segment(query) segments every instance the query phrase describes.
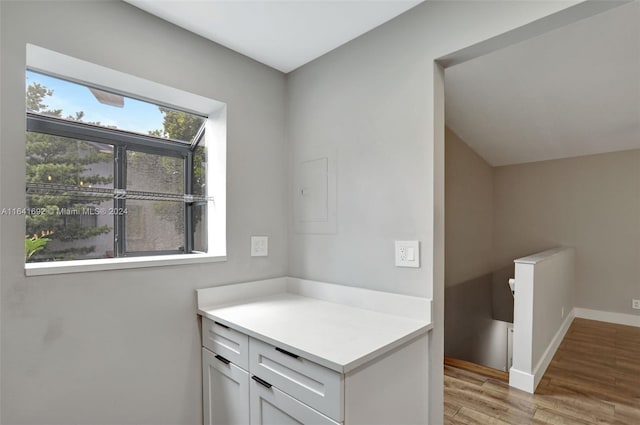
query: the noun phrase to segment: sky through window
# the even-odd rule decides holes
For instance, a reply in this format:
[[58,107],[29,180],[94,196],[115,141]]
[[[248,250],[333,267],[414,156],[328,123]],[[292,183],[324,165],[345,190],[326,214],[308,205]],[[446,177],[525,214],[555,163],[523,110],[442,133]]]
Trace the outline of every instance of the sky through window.
[[[163,125],[163,120],[165,116],[158,105],[124,96],[119,96],[123,101],[121,106],[113,106],[113,104],[102,103],[89,87],[50,76],[33,71],[27,69],[26,76],[26,85],[38,84],[45,87],[49,90],[53,91],[52,95],[45,97],[43,101],[47,110],[62,110],[60,117],[75,117],[79,111],[84,114],[79,121],[96,124],[107,127],[115,127],[119,129],[147,135],[153,133],[165,138],[169,136],[162,133]],[[179,139],[190,144],[196,133],[183,136]],[[205,118],[197,117],[204,124]],[[184,112],[177,112],[188,116],[192,115]],[[46,111],[34,111],[42,114]]]

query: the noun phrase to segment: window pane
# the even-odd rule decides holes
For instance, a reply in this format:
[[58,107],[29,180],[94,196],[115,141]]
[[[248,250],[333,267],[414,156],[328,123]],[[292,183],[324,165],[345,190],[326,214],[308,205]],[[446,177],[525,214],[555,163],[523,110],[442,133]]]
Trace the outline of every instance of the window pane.
[[206,203],[195,204],[193,208],[193,213],[194,241],[193,251],[208,252],[207,231],[207,207]]
[[[126,224],[126,252],[151,251],[170,251],[183,250],[184,242],[184,202],[157,200],[135,200],[127,199],[126,204],[127,209]],[[127,151],[127,190],[149,192],[177,194],[184,195],[184,159],[133,151]]]
[[206,159],[206,141],[204,137],[194,151],[193,158],[193,181],[192,194],[202,196],[207,196],[206,177],[207,164]]
[[109,128],[116,128],[136,133],[174,139],[190,144],[205,122],[205,118],[185,112],[171,109],[152,103],[116,94],[31,71],[27,71],[27,111],[97,125]]
[[127,190],[179,194],[184,194],[184,159],[180,158],[158,155],[134,151],[127,151]]
[[113,208],[112,194],[113,184],[113,147],[108,145],[36,133],[26,133],[26,172],[27,190],[26,203],[29,213],[26,218],[25,256],[28,262],[70,260],[113,257],[113,218],[109,209]]
[[184,241],[184,203],[165,201],[126,200],[126,253],[156,251],[183,251]]
[[[193,168],[192,195],[207,197],[206,174],[207,167],[206,156],[206,137],[202,139],[194,151],[193,160]],[[207,231],[207,202],[200,202],[193,205],[193,226],[194,232],[193,239],[194,243],[193,250],[201,252],[208,252]]]

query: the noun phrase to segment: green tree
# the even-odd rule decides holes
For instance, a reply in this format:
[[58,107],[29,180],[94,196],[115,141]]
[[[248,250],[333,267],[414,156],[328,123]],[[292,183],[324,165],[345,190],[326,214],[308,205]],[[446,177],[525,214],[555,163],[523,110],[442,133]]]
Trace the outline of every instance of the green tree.
[[[204,119],[194,115],[161,107],[159,109],[163,115],[163,129],[152,131],[151,134],[156,136],[169,138],[178,140],[189,141],[197,134],[204,121]],[[204,161],[205,163],[205,151],[204,144],[200,142],[194,153],[194,172],[192,193],[199,195],[204,194],[205,177]],[[168,172],[173,172],[173,164],[169,161],[165,161],[164,165]]]
[[[92,171],[93,166],[102,163],[110,163],[113,159],[112,153],[99,148],[96,144],[67,138],[32,132],[26,132],[26,183],[39,183],[89,187],[95,185],[112,183],[113,179],[111,175],[106,176]],[[102,200],[84,196],[80,197],[62,192],[48,191],[47,193],[27,192],[27,208],[38,209],[46,213],[26,215],[26,232],[28,236],[45,232],[52,232],[50,238],[52,242],[32,256],[29,260],[46,259],[74,259],[95,251],[95,246],[76,247],[53,242],[70,242],[88,239],[111,231],[110,226],[83,226],[81,215],[73,216],[56,213],[67,211],[80,211],[98,206]],[[49,109],[45,102],[46,98],[52,95],[53,91],[38,83],[33,83],[28,86],[26,94],[26,104],[29,111],[58,117],[62,117],[62,110]],[[74,116],[68,116],[67,119],[82,120],[83,112],[79,112]]]
[[[185,141],[190,141],[197,133],[204,122],[203,118],[190,114],[162,107],[158,107],[163,116],[163,128],[151,131],[151,135]],[[204,143],[200,143],[195,149],[193,157],[193,173],[192,186],[190,193],[196,195],[206,195],[205,182],[205,150]],[[176,231],[184,232],[184,220],[175,220],[175,218],[181,216],[183,212],[183,205],[170,202],[159,201],[154,203],[154,212],[164,219],[175,223]],[[169,157],[161,157],[158,165],[166,175],[176,172],[176,161]],[[194,212],[194,225],[200,221],[202,210],[198,209]],[[181,192],[183,188],[179,185],[168,189]]]

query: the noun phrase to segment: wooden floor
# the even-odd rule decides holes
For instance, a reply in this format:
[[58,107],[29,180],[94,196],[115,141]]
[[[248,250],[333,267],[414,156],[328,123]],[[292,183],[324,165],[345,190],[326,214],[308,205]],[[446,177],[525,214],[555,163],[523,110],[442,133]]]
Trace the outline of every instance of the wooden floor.
[[640,328],[610,324],[582,319],[575,319],[540,383],[534,395],[510,388],[505,382],[451,366],[445,366],[445,407],[445,424],[480,424],[484,425],[501,424],[515,425],[536,424],[589,424],[640,425]]

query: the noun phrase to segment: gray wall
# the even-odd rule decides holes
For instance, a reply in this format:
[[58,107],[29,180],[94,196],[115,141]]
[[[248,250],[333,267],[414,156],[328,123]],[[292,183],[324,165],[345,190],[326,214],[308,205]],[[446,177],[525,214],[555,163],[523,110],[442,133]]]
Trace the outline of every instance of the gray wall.
[[[228,103],[228,261],[224,263],[25,278],[23,271],[23,218],[3,216],[0,226],[2,329],[2,422],[7,423],[126,423],[183,424],[200,422],[200,358],[193,289],[222,283],[283,275],[290,270],[292,275],[434,298],[435,327],[430,337],[430,405],[433,424],[442,421],[443,290],[442,259],[444,166],[441,73],[433,71],[436,58],[507,31],[568,6],[563,2],[429,2],[294,72],[288,81],[279,73],[179,29],[120,2],[1,2],[1,122],[15,125],[0,127],[0,200],[3,207],[24,205],[24,83],[25,43],[33,44]],[[316,144],[338,149],[338,232],[334,235],[288,235],[291,202],[289,165],[301,148]],[[422,240],[422,269],[393,268],[393,239]],[[271,235],[269,258],[249,258],[249,236],[256,233]],[[285,128],[289,129],[289,145],[284,144]]]
[[508,292],[511,314],[508,321],[496,316],[495,305],[492,301],[495,291],[492,287],[491,274],[481,276],[445,289],[445,337],[444,352],[446,356],[468,361],[500,370],[508,371],[507,347],[508,341],[508,327],[513,321],[513,299]]
[[445,135],[445,210],[446,214],[445,227],[445,283],[447,287],[463,283],[491,273],[494,269],[493,258],[493,168],[460,139],[454,132],[447,128]]
[[447,127],[445,134],[445,316],[444,353],[448,356],[469,361],[502,370],[507,370],[507,322],[513,322],[513,298],[507,286],[507,279],[513,276],[513,267],[504,271],[495,269],[493,255],[494,207],[493,168]]
[[[505,291],[495,291],[504,287],[508,278],[513,276],[513,260],[560,245],[576,247],[576,307],[638,315],[631,307],[631,298],[640,298],[640,176],[640,150],[627,151],[490,168],[491,181],[487,180],[486,163],[450,131],[447,135],[446,230],[446,285],[456,285],[471,279],[477,280],[491,272],[493,276],[494,309],[508,301]],[[488,208],[485,195],[491,189],[492,230],[490,237],[482,227],[491,225],[484,213]],[[489,270],[477,264],[487,248],[490,253]],[[495,319],[508,320],[505,314],[497,312]]]
[[[440,174],[444,164],[444,123],[433,105],[444,106],[440,75],[434,72],[434,59],[514,28],[566,5],[542,2],[473,2],[426,2],[399,17],[289,74],[287,91],[288,127],[292,162],[297,164],[306,148],[321,146],[337,151],[337,232],[333,234],[290,234],[290,272],[294,276],[433,298],[435,326],[430,336],[430,411],[433,424],[442,423],[444,304],[444,261],[439,259],[443,246],[439,241],[443,232],[444,176]],[[394,240],[416,239],[421,241],[421,269],[394,268]]]
[[[230,282],[280,276],[287,273],[287,170],[284,122],[284,75],[153,17],[122,2],[1,2],[1,120],[0,135],[0,206],[5,207],[24,207],[24,150],[25,114],[24,93],[25,43],[30,43],[151,80],[228,103],[228,262],[220,263],[25,278],[23,268],[24,218],[3,216],[0,221],[1,295],[2,424],[30,423],[195,424],[201,421],[201,377],[199,336],[195,312],[195,289]],[[270,235],[270,257],[253,259],[249,255],[250,234]]]
[[510,166],[496,167],[494,176],[495,218],[494,248],[496,261],[502,263],[558,245],[572,246],[576,248],[576,307],[638,315],[638,310],[631,310],[631,299],[640,297],[640,150],[620,152]]

